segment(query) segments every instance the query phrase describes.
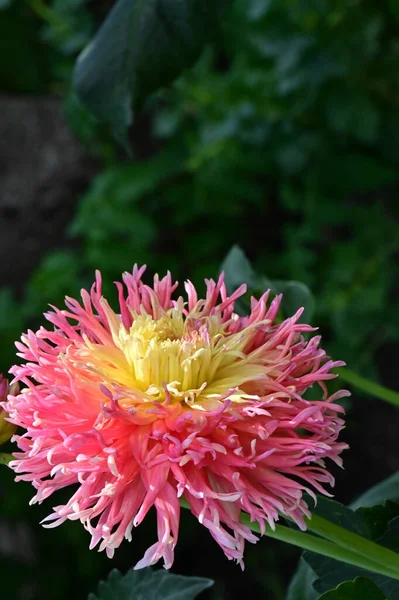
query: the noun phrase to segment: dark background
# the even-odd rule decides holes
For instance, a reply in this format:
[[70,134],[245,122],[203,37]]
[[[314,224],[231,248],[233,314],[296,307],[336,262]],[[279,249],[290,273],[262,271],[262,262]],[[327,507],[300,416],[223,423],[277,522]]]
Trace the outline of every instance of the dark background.
[[[201,288],[203,277],[217,276],[219,265],[233,244],[240,244],[259,272],[273,279],[300,280],[309,286],[317,302],[312,324],[320,326],[325,345],[334,358],[345,359],[352,370],[397,389],[399,321],[398,301],[399,63],[399,9],[396,0],[235,0],[214,47],[207,49],[197,64],[170,87],[149,99],[129,132],[134,158],[126,157],[105,128],[92,119],[70,91],[70,79],[75,57],[90,39],[113,3],[78,0],[1,0],[0,9],[0,371],[7,372],[15,359],[14,342],[26,328],[36,328],[48,303],[61,305],[65,294],[74,295],[91,281],[96,267],[110,283],[135,262],[147,264],[151,273],[169,270],[181,281],[188,277]],[[117,552],[114,561],[88,549],[89,536],[78,523],[67,523],[54,530],[43,530],[38,522],[51,511],[51,499],[42,506],[27,506],[33,491],[29,485],[12,483],[12,473],[4,467],[0,470],[0,586],[2,597],[17,600],[83,599],[114,566],[124,571],[135,563],[155,538],[155,523],[149,518]],[[207,533],[185,512],[173,572],[214,577],[217,585],[204,598],[231,600],[250,592],[251,597],[281,600],[299,554],[294,549],[264,538],[256,547],[247,547],[245,572],[227,560]],[[396,409],[355,391],[347,406],[347,428],[342,437],[352,445],[345,458],[345,471],[337,473],[336,499],[347,503],[368,487],[399,469]],[[62,503],[62,492],[53,504]]]

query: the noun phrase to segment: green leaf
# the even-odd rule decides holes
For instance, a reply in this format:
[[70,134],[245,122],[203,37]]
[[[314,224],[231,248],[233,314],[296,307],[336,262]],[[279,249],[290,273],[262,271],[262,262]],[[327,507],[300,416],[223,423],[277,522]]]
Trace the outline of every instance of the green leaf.
[[[338,561],[328,559],[312,553],[305,552],[304,559],[309,562],[312,568],[320,578],[314,583],[314,587],[318,592],[323,593],[330,590],[338,585],[342,582],[353,579],[360,576],[365,576],[370,578],[390,600],[398,600],[399,596],[399,584],[398,580],[375,574],[365,569],[350,566]],[[379,542],[384,542],[382,538]],[[395,534],[397,529],[395,525]]]
[[[325,592],[347,580],[351,580],[358,576],[364,575],[369,577],[387,593],[399,594],[399,583],[393,580],[347,564],[321,556],[311,552],[305,552],[302,556],[301,564],[291,583],[289,590],[291,594],[286,600],[313,600],[319,596],[306,595],[305,582],[312,582],[314,589],[320,592]],[[318,496],[318,502],[313,512],[331,521],[368,539],[373,539],[378,543],[394,550],[399,549],[399,536],[396,537],[397,528],[395,519],[391,521],[392,517],[397,517],[399,507],[390,503],[384,507],[375,507],[360,511],[355,511],[333,500]],[[399,596],[395,595],[391,600],[396,600]],[[307,570],[304,561],[308,566]]]
[[314,572],[304,560],[302,556],[301,558],[298,567],[289,585],[285,599],[286,600],[316,600],[320,596],[313,587],[313,583],[317,579],[317,575]]
[[[366,491],[356,501],[351,504],[350,509],[344,507],[346,515],[345,523],[342,519],[337,524],[347,527],[349,511],[355,516],[359,527],[360,519],[363,523],[362,527],[367,526],[370,536],[375,539],[383,535],[387,528],[389,521],[398,514],[398,508],[395,502],[399,502],[399,471],[390,477]],[[315,600],[318,596],[317,592],[309,588],[308,583],[313,583],[317,577],[309,565],[302,556],[297,569],[291,581],[288,591],[286,600]],[[324,499],[319,499],[318,507],[314,511],[327,518],[332,518],[328,513],[328,502],[333,502],[332,506],[337,503]],[[360,535],[365,535],[364,531],[357,531]],[[334,509],[336,516],[340,511],[342,516],[342,509],[338,512]]]
[[88,600],[193,600],[199,593],[213,585],[213,581],[209,579],[197,577],[191,577],[176,575],[164,570],[153,571],[150,567],[145,569],[139,570],[130,569],[124,577],[119,571],[115,569],[110,572],[107,581],[100,582],[97,594],[89,594]]
[[247,284],[249,292],[258,295],[269,289],[275,294],[283,294],[281,307],[285,318],[289,317],[296,313],[298,309],[303,307],[305,309],[300,319],[300,322],[309,322],[314,310],[314,299],[309,289],[304,283],[297,281],[283,281],[277,280],[271,281],[267,277],[257,274],[242,249],[238,246],[234,245],[229,252],[223,262],[220,269],[225,273],[225,282],[228,290],[230,293],[243,283]]
[[370,507],[388,500],[399,502],[399,471],[368,490],[361,495],[351,506],[355,509],[359,507]]
[[297,281],[272,281],[272,290],[278,294],[283,293],[282,307],[285,317],[294,315],[298,309],[303,307],[304,311],[300,317],[299,322],[309,322],[312,318],[315,306],[314,298],[310,290],[304,283]]
[[239,287],[243,283],[247,284],[248,288],[254,288],[258,287],[259,279],[252,266],[242,249],[238,246],[234,245],[229,252],[221,265],[220,270],[225,276],[225,283],[227,288],[230,293]]
[[[391,600],[399,600],[399,581],[356,567],[309,552],[304,552],[303,557],[319,578],[314,584],[314,588],[321,593],[326,592],[343,582],[361,576],[369,577],[382,591]],[[383,534],[373,541],[392,550],[399,551],[399,516],[387,522],[394,513],[392,506],[384,507],[384,515],[379,507],[367,509],[371,511],[367,516],[358,512],[353,512],[353,521],[352,525],[347,520],[351,511],[347,508],[335,510],[329,516],[330,520],[358,532],[365,537],[372,538],[374,533],[380,532],[384,519],[387,525],[386,529]],[[338,503],[329,500],[332,506]],[[363,532],[358,530],[360,522]],[[368,536],[364,535],[365,529],[369,532]],[[345,513],[345,521],[341,519]],[[325,512],[323,516],[327,516]]]
[[127,130],[133,121],[133,111],[149,94],[173,81],[183,70],[191,66],[200,55],[204,47],[213,37],[223,3],[210,0],[119,0],[98,32],[94,39],[79,56],[75,69],[74,84],[81,99],[99,119],[110,124],[116,138],[127,147]]
[[386,596],[381,591],[370,579],[363,577],[359,577],[351,581],[347,581],[341,584],[334,589],[327,592],[321,596],[319,600],[387,600]]
[[399,506],[396,502],[387,501],[382,505],[378,505],[371,507],[364,507],[357,509],[355,514],[361,517],[364,523],[366,523],[372,539],[377,539],[384,535],[389,525],[389,523],[399,515]]
[[350,508],[334,500],[322,496],[318,496],[317,501],[317,506],[311,511],[319,516],[325,518],[333,523],[358,534],[359,535],[366,538],[370,538],[370,530],[367,524],[360,514],[354,511]]

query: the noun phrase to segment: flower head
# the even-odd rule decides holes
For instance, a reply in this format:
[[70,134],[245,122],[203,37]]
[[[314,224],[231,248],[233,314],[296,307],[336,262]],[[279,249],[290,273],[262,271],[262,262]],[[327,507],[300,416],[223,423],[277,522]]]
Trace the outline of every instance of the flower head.
[[7,420],[8,416],[7,412],[1,406],[2,402],[6,401],[7,397],[9,393],[13,394],[18,393],[18,386],[13,386],[10,390],[8,380],[4,378],[0,372],[0,446],[1,445],[8,441],[12,437],[16,430],[16,426]]
[[[81,521],[92,536],[91,547],[98,545],[110,555],[144,518],[152,506],[157,510],[158,541],[148,549],[136,568],[147,566],[163,558],[166,569],[172,565],[179,527],[181,496],[201,523],[207,528],[229,558],[242,562],[245,541],[257,541],[250,529],[239,521],[243,510],[265,530],[266,525],[273,528],[279,514],[291,517],[301,528],[305,528],[304,517],[310,514],[303,494],[327,493],[324,486],[335,482],[325,466],[325,458],[341,464],[340,453],[347,445],[336,440],[343,425],[343,408],[334,402],[349,393],[343,390],[329,397],[325,382],[335,376],[330,369],[343,363],[330,361],[319,346],[320,336],[305,340],[303,334],[314,330],[298,321],[302,311],[282,322],[275,323],[281,300],[280,295],[268,303],[268,291],[258,300],[252,298],[250,315],[241,318],[234,311],[235,300],[246,292],[244,284],[229,297],[221,275],[218,281],[206,280],[206,299],[199,299],[191,281],[185,284],[187,298],[171,299],[177,285],[168,273],[161,281],[156,275],[152,288],[142,282],[143,268],[134,267],[132,274],[123,274],[124,287],[118,282],[119,310],[115,312],[102,295],[100,273],[90,292],[81,290],[82,303],[67,297],[67,310],[54,309],[45,315],[55,330],[43,328],[23,335],[17,346],[25,363],[12,369],[15,379],[27,386],[5,404],[13,423],[27,429],[23,436],[15,436],[20,450],[10,464],[20,480],[31,481],[37,490],[32,502],[42,502],[60,488],[79,483],[68,503],[54,507],[54,512],[45,520],[51,528],[69,519]],[[318,401],[304,400],[304,392],[316,383],[322,389]]]

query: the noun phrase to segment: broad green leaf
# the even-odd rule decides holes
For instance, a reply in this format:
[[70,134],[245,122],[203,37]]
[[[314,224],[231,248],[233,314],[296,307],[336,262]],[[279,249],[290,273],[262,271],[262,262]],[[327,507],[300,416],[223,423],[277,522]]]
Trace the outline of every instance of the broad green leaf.
[[370,537],[373,539],[377,539],[384,535],[389,525],[389,523],[399,515],[399,506],[396,502],[387,501],[382,505],[378,505],[371,507],[362,507],[356,510],[355,514],[359,516],[367,526],[370,533]]
[[209,579],[196,577],[191,577],[176,575],[164,570],[153,571],[150,567],[145,569],[139,570],[130,569],[124,577],[119,571],[115,569],[110,572],[107,581],[100,582],[97,594],[89,594],[88,600],[193,600],[199,593],[213,585],[213,581]]
[[133,123],[134,110],[148,95],[171,82],[185,69],[191,66],[214,35],[224,1],[216,3],[212,0],[118,0],[95,37],[78,58],[74,76],[74,84],[81,99],[99,119],[110,124],[116,138],[127,146],[127,129]]
[[303,307],[304,311],[299,320],[301,322],[308,322],[311,320],[314,310],[315,304],[313,296],[310,290],[304,283],[297,281],[272,281],[272,290],[276,293],[283,293],[282,307],[285,317],[292,316],[298,309]]
[[313,588],[313,584],[317,577],[317,576],[307,563],[304,560],[302,556],[301,558],[298,567],[291,581],[286,595],[285,600],[316,600],[319,596],[318,592]]
[[[370,531],[368,525],[362,517],[349,508],[333,500],[318,495],[318,501],[316,506],[311,510],[316,514],[329,520],[364,537],[369,537]],[[305,559],[305,553],[303,553],[297,570],[290,584],[286,600],[316,600],[319,595],[313,588],[312,585],[318,577],[309,564]],[[310,498],[308,503],[311,504]]]
[[362,494],[351,506],[355,509],[359,507],[371,507],[387,500],[399,502],[399,470],[398,472],[374,486]]
[[234,245],[229,252],[223,262],[220,270],[225,273],[225,280],[228,291],[231,292],[243,283],[247,284],[248,290],[251,294],[258,295],[269,289],[275,294],[283,294],[283,298],[281,306],[284,317],[290,317],[300,308],[306,308],[300,319],[301,322],[310,321],[314,308],[314,300],[310,291],[306,285],[298,281],[284,281],[276,280],[272,281],[262,275],[257,274],[242,249],[238,246]]
[[229,252],[223,262],[220,269],[224,273],[226,286],[229,292],[233,291],[243,283],[247,284],[249,289],[257,288],[259,284],[259,279],[252,266],[242,249],[238,246],[234,245]]
[[[355,517],[358,526],[362,520],[361,531],[357,528],[357,533],[365,535],[364,527],[367,527],[371,538],[375,539],[384,534],[390,520],[398,514],[398,506],[392,502],[381,505],[385,500],[399,501],[399,472],[368,490],[352,503],[350,508],[343,507],[338,511],[334,508],[335,502],[319,498],[318,507],[316,507],[315,512],[343,526],[348,527],[348,516],[351,520],[350,513]],[[314,582],[317,577],[302,555],[300,562],[289,587],[286,600],[315,600],[319,594],[313,590],[309,591],[306,587],[305,582]],[[335,521],[332,515],[341,513],[340,521]],[[333,510],[329,516],[328,512],[328,505],[329,501]],[[345,510],[346,517],[345,522],[341,519]]]
[[[342,562],[327,558],[311,552],[304,552],[303,557],[319,578],[314,584],[314,588],[321,593],[327,592],[341,583],[345,581],[353,579],[360,576],[364,576],[370,578],[390,600],[399,600],[399,581],[377,574],[373,573],[367,570],[349,565]],[[399,518],[398,516],[388,523],[387,528],[383,535],[374,540],[379,544],[395,551],[399,551]],[[360,514],[355,513],[358,518],[362,518]]]
[[354,511],[350,508],[334,500],[322,496],[318,496],[317,501],[317,506],[311,511],[337,525],[354,532],[363,537],[368,538],[370,537],[370,530],[367,524],[360,514]]
[[381,591],[370,579],[363,577],[359,577],[351,581],[347,581],[341,584],[334,589],[327,592],[321,596],[319,600],[387,600],[386,596]]

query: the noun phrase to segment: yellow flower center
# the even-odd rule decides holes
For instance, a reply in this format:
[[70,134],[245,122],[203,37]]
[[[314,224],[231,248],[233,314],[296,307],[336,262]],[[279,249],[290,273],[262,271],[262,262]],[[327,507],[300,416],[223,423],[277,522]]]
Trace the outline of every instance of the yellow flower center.
[[250,398],[242,386],[247,382],[258,378],[265,371],[259,360],[251,359],[243,350],[254,332],[253,327],[236,334],[229,334],[218,316],[203,316],[195,312],[185,317],[181,305],[164,312],[156,319],[147,313],[135,315],[130,329],[125,328],[120,319],[104,301],[104,307],[110,326],[114,345],[109,346],[92,343],[85,337],[85,347],[78,352],[79,363],[84,363],[85,369],[101,375],[104,385],[116,384],[130,391],[121,403],[127,405],[136,402],[184,402],[197,409],[210,408],[223,395],[230,391],[228,398],[234,401],[246,401]]

